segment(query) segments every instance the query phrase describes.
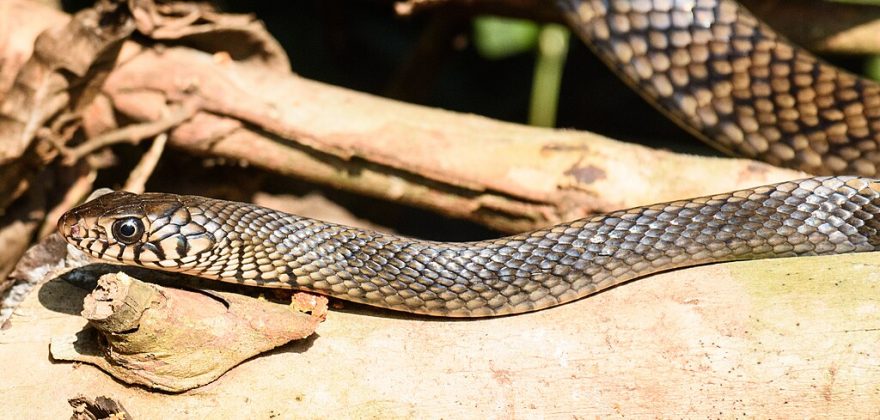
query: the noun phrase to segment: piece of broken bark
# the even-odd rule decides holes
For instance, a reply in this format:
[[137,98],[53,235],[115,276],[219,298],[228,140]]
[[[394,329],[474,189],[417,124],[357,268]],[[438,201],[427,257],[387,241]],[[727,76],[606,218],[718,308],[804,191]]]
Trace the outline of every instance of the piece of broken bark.
[[50,351],[53,359],[84,362],[97,366],[123,382],[171,392],[182,392],[211,382],[244,360],[292,341],[309,337],[326,315],[328,301],[322,297],[294,298],[295,305],[284,305],[231,293],[195,291],[167,288],[143,282],[120,272],[107,274],[98,279],[98,287],[86,297],[82,314],[92,327],[72,336],[57,337],[52,340]]
[[132,420],[133,418],[123,406],[117,401],[111,398],[104,396],[98,396],[94,401],[82,395],[69,399],[68,402],[73,408],[74,412],[70,420]]

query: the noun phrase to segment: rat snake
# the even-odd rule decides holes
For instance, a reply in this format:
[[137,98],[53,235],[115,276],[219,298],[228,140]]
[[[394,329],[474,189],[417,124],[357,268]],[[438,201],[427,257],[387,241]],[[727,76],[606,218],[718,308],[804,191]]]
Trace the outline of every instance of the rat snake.
[[[102,196],[65,213],[57,224],[66,241],[98,258],[251,285],[307,290],[366,304],[427,315],[473,317],[521,313],[561,304],[646,274],[698,264],[746,259],[872,251],[880,248],[880,180],[850,176],[831,176],[805,179],[724,194],[624,210],[499,239],[461,243],[422,241],[304,218],[257,206],[193,196],[115,192]],[[829,66],[786,42],[732,0],[560,0],[569,22],[600,56],[643,95],[672,118],[720,149],[817,174],[876,175],[880,132],[880,92],[876,84]]]
[[711,145],[730,154],[752,158],[818,175],[849,175],[876,176],[880,158],[880,85],[824,63],[809,53],[789,43],[736,2],[729,0],[559,0],[571,25],[602,59],[650,102],[675,121]]

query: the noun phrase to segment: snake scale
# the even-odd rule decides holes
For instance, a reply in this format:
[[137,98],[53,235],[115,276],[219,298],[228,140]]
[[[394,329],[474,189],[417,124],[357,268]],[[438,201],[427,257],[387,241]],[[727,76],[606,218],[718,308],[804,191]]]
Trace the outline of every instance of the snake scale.
[[407,312],[439,316],[474,317],[522,313],[562,304],[646,274],[694,265],[733,260],[872,251],[880,249],[880,181],[857,176],[876,176],[880,133],[880,91],[877,84],[831,67],[782,39],[735,2],[726,0],[559,0],[572,26],[613,69],[667,115],[722,150],[821,175],[859,175],[810,178],[723,194],[624,210],[513,236],[477,242],[451,243],[417,240],[304,218],[256,206],[201,197],[151,193],[139,195],[123,192],[109,193],[69,211],[57,223],[64,239],[97,258],[250,285],[307,290],[355,302]]
[[818,175],[849,175],[876,176],[880,157],[880,85],[827,64],[783,39],[739,4],[731,0],[559,0],[571,25],[602,59],[643,96],[672,119],[711,145],[727,153],[753,158]]
[[880,181],[851,177],[810,178],[726,194],[631,209],[566,223],[524,234],[492,240],[462,243],[447,243],[416,240],[304,218],[248,204],[191,196],[154,193],[139,195],[118,191],[96,198],[66,213],[59,221],[59,231],[72,244],[99,258],[258,286],[302,289],[375,306],[421,314],[468,317],[511,314],[536,310],[564,303],[649,273],[705,263],[741,259],[872,251],[880,247]]

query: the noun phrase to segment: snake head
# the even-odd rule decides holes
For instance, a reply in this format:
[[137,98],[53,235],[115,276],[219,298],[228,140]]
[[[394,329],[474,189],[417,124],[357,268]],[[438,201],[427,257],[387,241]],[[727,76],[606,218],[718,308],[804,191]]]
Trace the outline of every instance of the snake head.
[[200,253],[213,248],[216,239],[202,225],[194,221],[187,207],[178,196],[167,194],[135,194],[127,192],[110,192],[85,203],[67,212],[59,219],[58,230],[67,242],[95,257],[107,260],[144,265],[149,262],[156,266],[167,267],[179,266],[182,260],[195,259]]

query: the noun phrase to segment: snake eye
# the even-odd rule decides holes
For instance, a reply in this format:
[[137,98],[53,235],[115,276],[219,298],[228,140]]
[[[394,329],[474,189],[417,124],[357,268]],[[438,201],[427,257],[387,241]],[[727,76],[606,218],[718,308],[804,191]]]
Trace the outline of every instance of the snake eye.
[[137,218],[126,218],[115,221],[112,226],[112,233],[115,239],[124,244],[132,244],[138,241],[141,237],[143,235],[144,229],[143,223]]

